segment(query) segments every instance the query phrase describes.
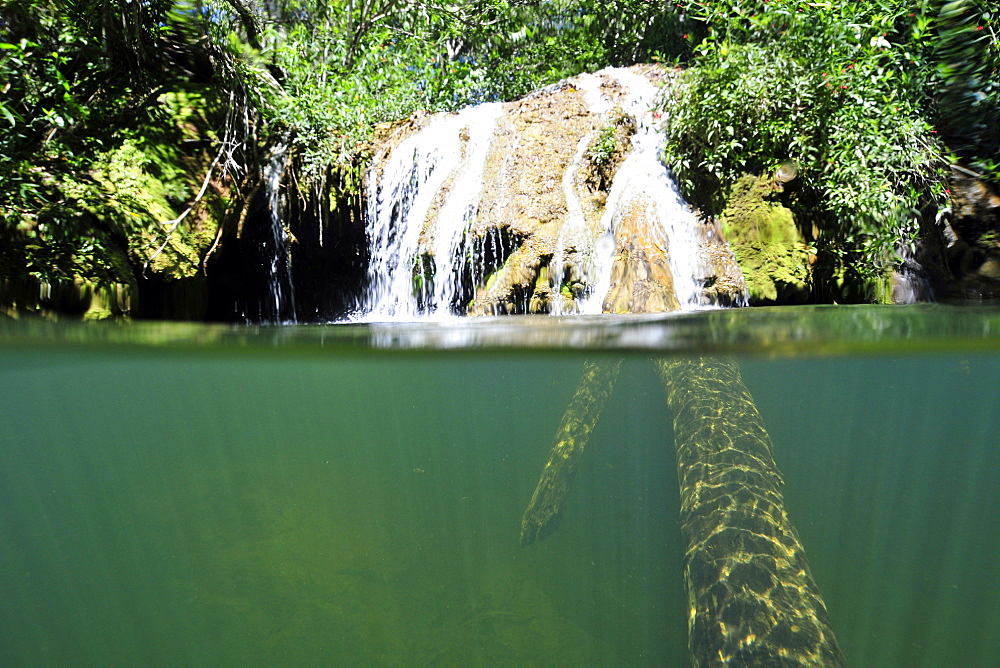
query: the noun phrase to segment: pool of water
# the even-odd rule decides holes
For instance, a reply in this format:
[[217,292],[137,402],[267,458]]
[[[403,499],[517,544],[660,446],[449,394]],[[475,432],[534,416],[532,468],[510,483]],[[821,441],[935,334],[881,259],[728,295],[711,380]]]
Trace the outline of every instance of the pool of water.
[[[798,531],[842,650],[852,666],[993,666],[1000,655],[1000,570],[1000,447],[1000,314],[989,309],[863,307],[747,310],[636,318],[515,318],[473,322],[249,328],[161,323],[91,326],[25,321],[0,321],[0,665],[685,665],[688,661],[677,473],[670,415],[652,361],[659,356],[733,355],[766,425],[784,481],[785,505]],[[586,359],[624,360],[620,375],[581,461],[559,527],[545,540],[521,547],[520,523]]]

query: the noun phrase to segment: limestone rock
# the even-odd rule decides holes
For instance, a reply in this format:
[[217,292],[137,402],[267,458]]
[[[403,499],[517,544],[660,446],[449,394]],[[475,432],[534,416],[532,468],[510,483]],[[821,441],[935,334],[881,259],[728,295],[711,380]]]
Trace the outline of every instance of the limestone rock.
[[[711,223],[701,224],[680,197],[665,168],[658,161],[655,102],[663,67],[613,68],[569,79],[510,103],[482,105],[480,116],[471,110],[437,115],[383,128],[384,142],[376,148],[366,184],[372,244],[370,282],[376,295],[361,309],[385,309],[393,314],[430,312],[477,315],[596,312],[604,300],[610,272],[613,285],[604,308],[614,312],[655,312],[679,309],[681,300],[724,305],[745,303],[743,279],[723,236]],[[677,297],[674,270],[683,295]]]
[[643,224],[642,207],[640,203],[635,203],[621,223],[616,235],[617,248],[612,271],[611,285],[602,307],[605,313],[649,313],[679,310],[679,304],[674,291],[672,275],[669,268],[667,253],[663,239],[659,239]]

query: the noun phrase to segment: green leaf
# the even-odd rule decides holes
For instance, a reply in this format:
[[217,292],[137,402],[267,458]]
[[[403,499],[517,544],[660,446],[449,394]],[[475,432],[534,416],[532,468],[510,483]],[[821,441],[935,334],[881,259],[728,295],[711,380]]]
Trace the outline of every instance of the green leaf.
[[0,102],[0,112],[9,123],[12,126],[16,126],[19,120],[4,103]]

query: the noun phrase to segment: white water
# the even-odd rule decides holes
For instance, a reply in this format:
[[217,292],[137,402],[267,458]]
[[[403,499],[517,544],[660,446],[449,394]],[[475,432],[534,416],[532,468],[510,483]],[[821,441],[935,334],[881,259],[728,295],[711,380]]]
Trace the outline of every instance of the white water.
[[667,251],[676,295],[683,309],[699,306],[701,283],[697,277],[705,275],[707,269],[699,251],[697,218],[681,196],[674,181],[659,159],[665,141],[653,109],[658,90],[648,79],[623,68],[607,68],[598,73],[614,77],[629,91],[621,107],[637,120],[637,132],[632,138],[632,149],[615,174],[602,221],[602,235],[598,240],[595,256],[594,287],[591,297],[581,303],[581,313],[600,314],[604,298],[610,287],[612,265],[615,248],[613,237],[622,218],[635,204],[645,207],[655,227],[651,232],[664,246]]
[[268,205],[274,249],[273,253],[265,252],[269,292],[267,293],[270,303],[264,304],[261,313],[262,317],[284,322],[296,321],[294,287],[292,281],[289,248],[290,242],[287,231],[282,223],[285,219],[284,200],[281,195],[281,181],[286,171],[287,157],[287,144],[279,143],[272,149],[270,159],[264,170],[264,183],[267,190]]
[[[461,169],[450,192],[458,196],[445,202],[434,237],[435,274],[440,278],[453,268],[452,257],[460,234],[477,209],[483,169],[490,136],[502,108],[498,103],[468,108],[457,114],[442,114],[435,116],[428,126],[400,143],[383,164],[380,176],[377,169],[372,169],[367,176],[368,203],[366,217],[371,252],[366,298],[360,309],[359,318],[373,320],[407,320],[418,316],[418,303],[414,293],[414,266],[418,260],[419,240],[429,209],[439,191],[451,175]],[[435,287],[435,302],[449,298],[448,287]],[[468,127],[469,144],[463,152],[461,130]]]
[[[594,248],[598,233],[587,224],[576,186],[576,176],[588,147],[594,136],[593,131],[583,136],[579,142],[573,159],[563,174],[561,184],[566,204],[567,212],[565,221],[561,227],[554,254],[550,264],[551,270],[552,290],[551,315],[561,315],[564,311],[564,299],[560,290],[564,271],[565,252],[567,247],[575,248],[578,258],[578,268],[587,284],[591,284],[590,278],[594,275]],[[606,114],[611,108],[610,102],[600,93],[600,81],[596,75],[584,74],[576,78],[578,86],[583,92],[591,114],[597,116]]]
[[934,301],[934,291],[924,269],[917,259],[917,249],[913,243],[899,243],[895,249],[902,262],[893,272],[893,278],[890,299],[894,304],[909,304]]
[[[437,114],[426,127],[402,141],[370,171],[367,182],[368,202],[366,214],[371,256],[367,294],[356,318],[371,321],[411,320],[420,317],[447,317],[457,294],[466,254],[480,258],[483,254],[468,249],[474,238],[467,232],[478,214],[485,164],[496,122],[504,109],[497,103],[468,108],[457,114]],[[592,286],[589,296],[580,300],[579,311],[590,314],[600,313],[608,290],[615,246],[614,234],[624,214],[639,205],[645,208],[654,228],[648,232],[667,250],[676,293],[682,308],[697,308],[707,267],[699,252],[698,221],[659,159],[664,139],[652,109],[659,91],[648,79],[623,68],[608,68],[594,75],[581,75],[572,82],[583,91],[591,113],[598,117],[616,106],[636,119],[638,131],[632,138],[632,149],[615,174],[602,220],[596,227],[586,222],[575,184],[575,173],[582,162],[590,137],[584,137],[560,182],[568,210],[550,267],[553,292],[552,313],[564,312],[559,290],[567,249],[574,248],[584,283]],[[617,79],[626,93],[619,100],[611,101],[600,91],[601,75]],[[449,187],[437,214],[428,222],[429,213],[443,187]],[[416,267],[422,256],[433,258],[433,268]],[[414,275],[420,275],[433,272],[433,279],[428,285]]]
[[468,128],[468,139],[464,148],[464,158],[453,181],[450,194],[435,220],[435,226],[431,231],[433,242],[432,252],[435,264],[435,279],[430,304],[432,312],[445,316],[456,294],[464,259],[461,255],[461,244],[469,227],[476,217],[481,197],[485,167],[491,140],[496,122],[503,110],[500,103],[490,103],[467,109],[459,114],[458,119],[462,126]]

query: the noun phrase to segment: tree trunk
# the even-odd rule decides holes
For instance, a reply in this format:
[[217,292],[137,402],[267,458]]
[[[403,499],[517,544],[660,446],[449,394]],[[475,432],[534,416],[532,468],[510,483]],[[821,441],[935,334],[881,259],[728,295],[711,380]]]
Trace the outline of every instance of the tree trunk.
[[602,359],[585,361],[584,371],[575,393],[563,417],[547,462],[528,506],[523,516],[520,536],[522,545],[529,544],[548,535],[555,527],[579,459],[598,420],[620,370],[621,360]]
[[803,547],[783,505],[782,480],[772,456],[772,445],[754,401],[741,379],[737,363],[726,358],[668,358],[657,362],[673,418],[681,501],[681,528],[687,543],[684,565],[689,607],[689,647],[694,665],[808,665],[839,666],[846,665],[834,636],[823,601],[809,571]]

